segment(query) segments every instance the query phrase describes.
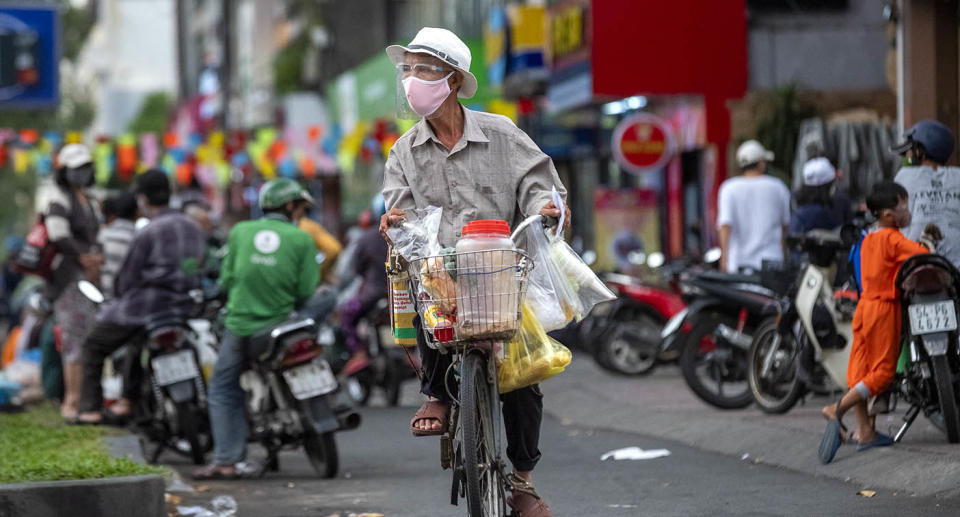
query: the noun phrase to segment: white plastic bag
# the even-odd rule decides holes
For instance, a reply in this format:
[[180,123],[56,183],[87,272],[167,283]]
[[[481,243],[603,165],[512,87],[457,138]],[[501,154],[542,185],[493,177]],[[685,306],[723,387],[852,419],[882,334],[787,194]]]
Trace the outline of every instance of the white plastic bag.
[[[596,304],[617,298],[563,239],[560,232],[543,231],[538,225],[531,225],[526,232],[528,252],[532,257],[535,265],[530,275],[527,298],[534,313],[545,329],[550,331],[562,328],[572,321],[579,321],[589,313]],[[562,214],[566,214],[562,198],[555,192],[554,202]],[[562,227],[564,217],[561,217],[558,228]]]
[[582,319],[586,313],[573,285],[555,261],[547,235],[539,225],[531,225],[526,229],[527,251],[534,262],[534,267],[530,273],[526,299],[536,318],[548,332],[562,328],[572,321]]

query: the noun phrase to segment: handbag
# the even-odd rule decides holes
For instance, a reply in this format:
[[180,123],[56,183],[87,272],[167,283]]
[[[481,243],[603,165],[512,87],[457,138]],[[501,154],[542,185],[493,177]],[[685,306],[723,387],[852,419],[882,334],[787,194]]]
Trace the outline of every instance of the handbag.
[[56,247],[50,242],[43,215],[39,215],[26,237],[25,243],[14,262],[15,269],[22,273],[36,275],[42,278],[49,280],[52,275],[54,261],[58,255]]

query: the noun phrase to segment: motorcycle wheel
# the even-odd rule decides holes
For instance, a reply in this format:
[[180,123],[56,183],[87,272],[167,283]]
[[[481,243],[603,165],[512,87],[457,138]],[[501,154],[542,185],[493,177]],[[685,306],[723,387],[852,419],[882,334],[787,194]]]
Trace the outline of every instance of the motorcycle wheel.
[[955,378],[949,367],[947,356],[936,356],[931,358],[932,367],[941,411],[944,421],[945,430],[950,443],[960,443],[960,412],[958,408],[955,385]]
[[189,443],[191,451],[190,456],[194,465],[203,465],[205,462],[205,451],[201,444],[198,417],[199,411],[194,402],[182,402],[177,405],[177,414],[180,433],[181,437]]
[[339,462],[338,451],[335,439],[334,433],[328,432],[320,434],[313,432],[308,432],[304,438],[304,449],[311,464],[314,469],[319,476],[325,479],[329,479],[333,478],[337,475],[339,467]]
[[748,356],[748,381],[755,401],[762,411],[771,414],[782,414],[793,408],[799,400],[802,386],[797,373],[797,345],[792,335],[781,336],[768,379],[761,378],[764,362],[779,333],[775,319],[764,321],[755,333]]
[[[721,345],[714,335],[719,325],[724,324],[730,327],[736,327],[737,321],[731,316],[712,313],[699,316],[693,323],[691,331],[686,337],[680,361],[681,369],[685,380],[693,392],[705,402],[721,409],[740,409],[749,406],[753,401],[753,396],[746,378],[747,360],[747,353],[730,344]],[[724,393],[724,383],[731,380],[744,383],[743,389],[732,393]],[[707,384],[708,379],[716,384],[716,390]],[[733,379],[729,379],[731,366],[734,370]],[[700,372],[705,366],[706,370],[703,377]],[[728,357],[717,357],[718,352]],[[741,372],[743,379],[739,379]]]
[[387,369],[384,374],[383,387],[387,403],[390,407],[394,407],[398,406],[401,393],[401,388],[403,377],[403,369],[408,367],[402,360],[390,360],[388,364]]
[[659,338],[662,325],[646,314],[642,314],[632,321],[622,321],[615,323],[616,327],[610,332],[603,336],[594,349],[594,357],[598,365],[615,374],[627,376],[637,376],[646,375],[653,371],[657,364],[660,347]]

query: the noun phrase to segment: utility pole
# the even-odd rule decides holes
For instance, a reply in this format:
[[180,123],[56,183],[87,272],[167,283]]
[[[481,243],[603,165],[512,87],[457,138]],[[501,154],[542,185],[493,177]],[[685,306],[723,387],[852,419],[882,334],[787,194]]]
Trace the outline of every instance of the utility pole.
[[175,0],[176,34],[177,55],[178,97],[180,101],[187,99],[189,92],[188,80],[189,76],[187,68],[187,54],[188,50],[187,45],[186,12],[186,0]]
[[234,40],[233,35],[235,23],[235,0],[222,0],[222,46],[223,52],[220,69],[221,115],[220,125],[222,130],[227,130],[229,126],[230,101],[232,96],[232,76],[234,49]]

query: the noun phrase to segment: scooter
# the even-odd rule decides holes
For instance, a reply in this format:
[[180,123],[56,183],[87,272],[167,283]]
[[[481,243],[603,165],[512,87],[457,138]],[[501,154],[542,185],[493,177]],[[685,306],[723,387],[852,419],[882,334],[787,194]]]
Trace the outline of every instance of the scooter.
[[[592,352],[596,363],[607,370],[620,375],[648,375],[661,361],[671,359],[660,351],[660,334],[667,321],[687,307],[676,287],[664,282],[656,283],[617,273],[609,273],[601,276],[608,288],[617,295],[617,299],[598,305],[581,324],[581,335],[584,342],[593,343]],[[676,266],[664,266],[664,258],[662,253],[653,253],[646,257],[645,265],[670,279]]]
[[329,343],[329,336],[318,336],[318,327],[313,319],[295,313],[288,320],[245,340],[247,356],[252,359],[250,369],[242,374],[240,382],[245,394],[250,431],[248,441],[262,443],[268,454],[260,473],[279,470],[278,453],[284,449],[295,449],[302,445],[311,464],[320,477],[334,478],[338,472],[339,460],[334,432],[356,429],[361,424],[361,417],[354,409],[353,402],[340,386],[330,366],[322,356],[324,347],[321,342]]
[[[754,401],[747,380],[747,357],[754,332],[765,317],[776,312],[779,294],[762,284],[759,275],[731,274],[708,270],[687,272],[681,275],[680,286],[688,306],[669,321],[661,334],[664,351],[679,351],[681,369],[685,380],[693,392],[705,402],[722,409],[736,409],[746,407]],[[705,258],[707,263],[714,263],[718,258],[712,249]]]
[[[139,396],[133,409],[133,424],[140,436],[146,459],[155,464],[161,453],[168,449],[191,458],[194,464],[203,464],[205,455],[213,447],[207,414],[207,386],[200,367],[200,360],[196,344],[197,337],[183,318],[164,318],[149,321],[140,335],[134,338],[132,343],[111,356],[114,364],[125,364],[127,371],[126,380],[137,376],[131,372],[142,370]],[[86,297],[97,304],[103,303],[104,297],[97,287],[86,281],[81,281],[76,285]],[[201,291],[191,293],[198,305],[204,300]]]
[[809,260],[799,276],[786,275],[772,277],[768,282],[780,282],[781,288],[790,284],[787,295],[779,304],[777,314],[764,321],[755,332],[748,359],[750,388],[757,405],[766,413],[781,414],[790,410],[808,392],[828,394],[843,390],[846,385],[846,371],[853,339],[852,321],[857,302],[857,291],[834,288],[838,262],[838,254],[852,245],[857,230],[845,228],[841,233],[816,229],[803,236],[788,238],[788,245],[803,248]]
[[894,439],[898,443],[921,411],[944,432],[950,443],[960,443],[960,409],[958,405],[957,381],[960,376],[960,333],[957,322],[957,306],[960,293],[960,273],[943,255],[925,254],[911,257],[901,267],[896,279],[896,284],[901,293],[904,322],[903,332],[905,353],[900,357],[905,366],[897,376],[894,385],[897,393],[911,404]]

